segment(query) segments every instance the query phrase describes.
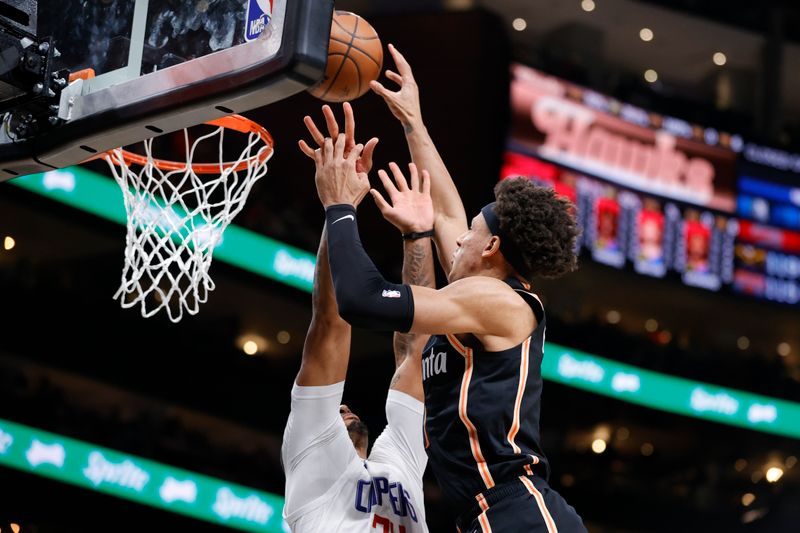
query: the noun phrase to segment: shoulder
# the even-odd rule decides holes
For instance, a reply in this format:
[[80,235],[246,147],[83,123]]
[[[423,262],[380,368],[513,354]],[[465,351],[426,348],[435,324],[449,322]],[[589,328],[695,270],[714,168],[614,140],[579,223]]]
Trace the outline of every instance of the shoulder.
[[481,305],[485,305],[490,303],[496,305],[506,305],[513,309],[521,309],[528,308],[528,306],[515,290],[502,280],[496,278],[485,276],[471,276],[455,281],[446,287],[451,291],[459,295],[473,299],[474,302]]
[[[508,284],[500,279],[484,276],[472,276],[454,282],[450,286],[455,293],[455,299],[461,302],[465,308],[471,309],[481,317],[481,322],[486,326],[483,332],[475,331],[471,332],[479,335],[483,333],[504,337],[517,337],[522,334],[526,335],[535,328],[537,319],[529,304]],[[525,320],[520,320],[521,316],[530,318]]]

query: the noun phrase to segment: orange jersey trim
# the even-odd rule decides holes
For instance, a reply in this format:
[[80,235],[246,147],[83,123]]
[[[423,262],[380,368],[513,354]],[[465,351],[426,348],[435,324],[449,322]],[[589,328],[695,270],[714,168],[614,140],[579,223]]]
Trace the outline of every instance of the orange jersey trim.
[[546,525],[548,533],[559,533],[555,523],[546,506],[543,496],[529,479],[523,476],[519,478],[533,496],[542,515]]
[[491,489],[495,485],[487,464],[481,450],[476,428],[467,415],[468,391],[473,369],[473,355],[471,349],[465,347],[465,368],[461,386],[459,401],[459,417],[467,429],[469,437],[471,452],[477,464],[478,469],[486,487]]
[[[529,353],[531,338],[529,337],[523,343],[521,348],[520,371],[517,394],[515,402],[512,425],[507,436],[507,440],[516,454],[520,454],[521,450],[515,442],[515,438],[521,427],[520,418],[521,405],[524,395],[529,368]],[[530,465],[524,465],[525,474],[533,475]],[[534,465],[538,462],[538,457],[531,456]]]
[[469,349],[462,344],[456,337],[455,335],[451,334],[447,334],[446,337],[450,343],[462,356],[466,356]]
[[482,494],[479,494],[476,498],[482,511],[478,518],[483,533],[492,533],[492,529],[489,522],[487,514],[486,514],[489,509],[489,506]]

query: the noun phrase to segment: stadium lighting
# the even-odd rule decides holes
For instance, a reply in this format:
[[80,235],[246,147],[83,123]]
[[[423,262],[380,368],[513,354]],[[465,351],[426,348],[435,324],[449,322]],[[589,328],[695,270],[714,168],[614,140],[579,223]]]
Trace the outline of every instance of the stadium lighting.
[[782,342],[778,345],[777,349],[777,353],[781,356],[784,357],[788,356],[791,352],[791,346],[786,342]]
[[597,438],[593,441],[591,445],[592,451],[597,454],[601,454],[605,451],[607,446],[605,440]]
[[747,466],[747,460],[743,458],[737,459],[734,465],[734,467],[737,472],[742,472]]
[[250,356],[254,356],[258,354],[266,352],[269,348],[270,344],[268,340],[259,335],[251,333],[246,333],[236,338],[235,345],[247,355]]
[[773,466],[769,468],[766,472],[766,480],[770,483],[774,483],[781,479],[784,473],[783,468]]
[[750,345],[750,341],[748,337],[744,336],[740,336],[737,340],[737,346],[740,350],[744,350],[743,351],[748,349]]
[[652,319],[648,319],[645,323],[645,330],[652,333],[658,330],[659,324],[657,320],[650,318]]
[[592,0],[582,0],[581,3],[581,7],[584,11],[588,12],[592,12],[595,8],[596,6],[594,1]]
[[614,310],[611,310],[607,312],[606,316],[606,320],[611,324],[615,324],[619,323],[621,319],[621,315],[618,311]]
[[255,341],[249,340],[244,343],[243,348],[244,353],[248,355],[255,355],[258,351],[258,345]]
[[790,469],[794,467],[797,462],[798,461],[796,456],[788,456],[785,461],[785,466]]
[[716,52],[715,54],[714,52],[712,59],[715,65],[720,66],[722,66],[726,64],[727,60],[727,58],[725,54],[721,52]]
[[658,79],[658,73],[653,69],[647,69],[644,73],[644,78],[647,82],[652,83],[656,82]]
[[752,504],[755,499],[755,495],[751,493],[746,493],[742,495],[741,501],[742,505],[746,507]]
[[652,41],[654,37],[654,33],[653,32],[650,28],[645,27],[640,30],[639,35],[642,41],[647,42],[648,42]]
[[3,246],[6,251],[8,251],[14,248],[16,244],[15,240],[14,238],[10,236],[6,236],[4,239]]
[[654,447],[651,443],[647,442],[642,444],[640,450],[643,456],[650,456],[652,455],[654,451]]
[[11,523],[10,526],[12,533],[19,533],[21,529],[19,525],[15,523]]
[[515,18],[512,23],[512,27],[517,31],[524,31],[527,27],[527,23],[525,19],[521,18]]
[[284,345],[289,343],[291,339],[291,334],[287,331],[283,330],[277,333],[277,339],[280,344],[284,344]]

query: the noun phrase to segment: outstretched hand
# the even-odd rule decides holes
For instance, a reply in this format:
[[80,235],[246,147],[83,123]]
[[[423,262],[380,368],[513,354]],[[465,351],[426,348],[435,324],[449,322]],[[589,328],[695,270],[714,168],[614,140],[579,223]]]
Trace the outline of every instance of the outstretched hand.
[[329,137],[324,139],[322,146],[319,150],[314,151],[314,158],[316,166],[315,182],[321,203],[326,208],[332,205],[345,204],[357,206],[366,195],[370,188],[367,173],[357,172],[357,161],[362,155],[365,146],[359,144],[354,146],[346,157],[344,153],[347,140],[345,134],[339,134],[335,142]]
[[[345,118],[345,142],[343,156],[347,157],[356,146],[355,137],[355,120],[352,107],[349,102],[344,102],[343,107]],[[380,139],[373,137],[364,146],[360,156],[356,162],[356,172],[368,174],[372,167],[374,150]],[[324,105],[322,109],[328,131],[328,137],[335,140],[340,135],[340,127],[330,106]],[[304,123],[317,146],[322,148],[325,142],[325,137],[310,116],[304,116]],[[304,140],[299,140],[298,144],[302,152],[311,159],[315,159],[315,150]]]
[[414,163],[409,164],[410,186],[398,165],[390,162],[390,168],[396,181],[393,182],[386,171],[380,170],[378,174],[389,197],[391,204],[375,189],[369,190],[384,218],[396,227],[403,233],[424,232],[433,229],[434,223],[434,211],[430,191],[430,177],[426,169],[420,173]]
[[415,122],[421,120],[421,111],[419,99],[419,91],[410,66],[404,57],[393,45],[389,44],[389,50],[393,58],[399,73],[389,70],[385,70],[386,77],[401,87],[396,91],[391,91],[378,81],[372,81],[369,86],[375,93],[382,97],[395,117],[402,123],[407,132],[414,127]]

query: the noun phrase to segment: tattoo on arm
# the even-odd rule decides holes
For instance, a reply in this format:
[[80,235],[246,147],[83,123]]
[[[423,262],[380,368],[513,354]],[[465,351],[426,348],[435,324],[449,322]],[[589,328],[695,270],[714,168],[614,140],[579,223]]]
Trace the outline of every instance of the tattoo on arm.
[[[429,287],[435,287],[435,273],[433,263],[432,247],[430,238],[425,238],[405,242],[402,276],[403,282],[411,285]],[[415,334],[395,333],[394,338],[394,350],[396,366],[400,365],[408,355],[414,355],[410,352],[414,349],[414,342],[417,337]],[[397,376],[392,381],[393,385]]]
[[409,122],[404,124],[403,125],[405,134],[407,135],[413,132],[415,130],[414,129],[413,125]]
[[434,273],[433,269],[431,241],[429,237],[406,242],[405,250],[402,277],[404,283],[419,286],[432,287],[434,282],[433,277]]

